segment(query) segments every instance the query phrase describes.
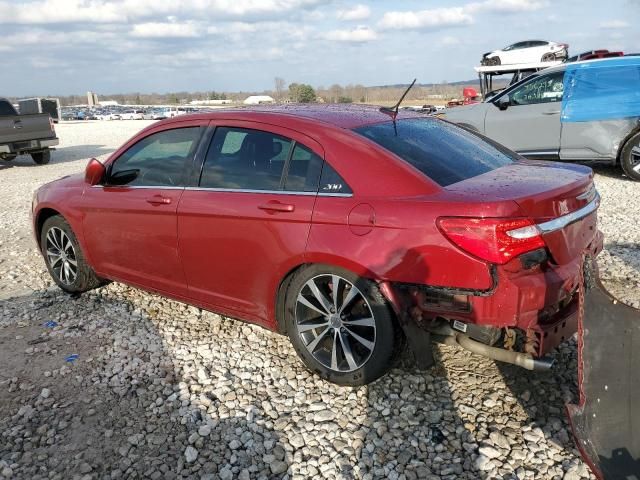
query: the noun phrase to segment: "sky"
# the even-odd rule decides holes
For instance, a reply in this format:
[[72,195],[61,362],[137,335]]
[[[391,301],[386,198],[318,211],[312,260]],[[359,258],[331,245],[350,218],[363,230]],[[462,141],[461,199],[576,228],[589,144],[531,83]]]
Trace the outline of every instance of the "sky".
[[335,84],[362,84],[367,86],[408,83],[417,76],[419,84],[473,79],[481,54],[521,40],[538,39],[569,43],[571,54],[598,48],[640,52],[640,31],[632,25],[640,12],[640,0],[400,0],[360,2],[333,0],[0,0],[0,58],[4,67],[0,79],[0,96],[23,96],[83,94],[89,90],[103,94],[112,93],[198,91],[260,91],[274,89],[274,77],[323,88]]

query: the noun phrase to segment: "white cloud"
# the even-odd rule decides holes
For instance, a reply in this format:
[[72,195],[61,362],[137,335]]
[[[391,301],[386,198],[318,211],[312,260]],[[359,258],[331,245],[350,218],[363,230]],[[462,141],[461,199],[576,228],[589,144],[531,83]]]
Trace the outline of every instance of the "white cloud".
[[433,30],[441,28],[471,24],[473,20],[472,16],[466,11],[464,7],[452,7],[450,8],[440,8],[428,10],[399,12],[395,11],[385,13],[379,24],[380,27],[386,29],[402,29]]
[[322,35],[322,38],[333,41],[359,43],[371,41],[377,39],[377,33],[369,27],[364,26],[360,26],[355,29],[347,30],[332,30]]
[[549,2],[546,0],[485,0],[481,2],[470,3],[466,8],[469,12],[483,12],[503,13],[508,14],[522,12],[527,12],[539,10],[548,6]]
[[37,0],[30,2],[15,3],[8,0],[0,0],[0,24],[44,24],[88,22],[97,23],[124,23],[138,19],[181,15],[186,17],[231,18],[251,17],[256,18],[266,15],[278,15],[314,8],[330,0],[159,0]]
[[347,21],[358,20],[364,20],[369,18],[371,14],[370,8],[367,5],[359,4],[351,8],[347,9],[338,10],[336,15],[338,19]]
[[625,21],[621,20],[610,20],[601,23],[599,28],[608,29],[620,29],[627,28],[629,27],[629,23]]
[[185,38],[196,37],[200,35],[200,30],[193,23],[174,23],[148,22],[150,23],[134,24],[131,32],[131,36],[141,38]]
[[7,1],[0,1],[0,23],[21,24],[41,24],[90,22],[97,23],[121,22],[127,20],[115,2],[72,0],[44,0],[26,3],[14,3]]

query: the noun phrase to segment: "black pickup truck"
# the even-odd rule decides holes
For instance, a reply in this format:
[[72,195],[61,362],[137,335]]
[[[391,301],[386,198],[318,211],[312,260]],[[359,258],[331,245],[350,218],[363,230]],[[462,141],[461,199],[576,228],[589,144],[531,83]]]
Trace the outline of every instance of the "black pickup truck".
[[49,114],[37,114],[19,115],[8,100],[0,97],[0,160],[9,161],[22,154],[30,154],[33,160],[38,164],[45,164],[50,161],[51,147],[58,145],[59,141],[56,135],[53,122]]

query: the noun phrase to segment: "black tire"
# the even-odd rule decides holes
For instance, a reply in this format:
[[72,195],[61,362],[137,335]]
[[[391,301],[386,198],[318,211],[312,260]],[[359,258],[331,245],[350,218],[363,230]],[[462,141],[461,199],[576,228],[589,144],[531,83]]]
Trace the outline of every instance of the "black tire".
[[497,66],[501,65],[501,60],[499,56],[495,56],[497,57],[492,57],[492,64],[493,66]]
[[[44,223],[40,236],[40,247],[48,270],[52,278],[61,289],[69,293],[81,293],[98,287],[107,282],[99,278],[88,264],[72,229],[62,216],[57,215],[48,218]],[[63,247],[65,255],[65,260],[56,263],[50,252],[61,251],[55,246],[61,244],[65,246],[69,244],[61,240],[60,232],[64,232],[72,247]],[[75,268],[75,276],[72,281],[68,276],[65,282],[60,263],[69,262],[69,271],[73,271],[73,260],[77,264]],[[53,244],[50,238],[54,239]]]
[[541,61],[544,62],[549,62],[555,60],[555,55],[551,53],[546,53],[542,56]]
[[640,132],[638,132],[629,139],[623,146],[620,156],[620,164],[625,174],[633,180],[640,181]]
[[51,158],[51,154],[50,150],[43,150],[45,151],[31,153],[31,156],[33,160],[36,164],[42,165],[47,164],[49,163]]
[[[402,343],[402,333],[394,318],[392,311],[375,283],[343,269],[325,265],[312,265],[296,273],[287,289],[285,301],[285,322],[287,333],[295,350],[307,368],[324,379],[340,385],[353,386],[365,385],[381,377],[392,367]],[[340,315],[333,310],[333,315],[320,314],[317,308],[311,309],[297,300],[301,295],[326,311],[311,293],[308,282],[313,281],[322,292],[323,279],[340,277],[337,281],[339,294],[335,304],[348,298],[354,286],[356,291],[352,301],[343,305],[345,315]],[[332,300],[333,282],[329,282],[324,290],[326,300]],[[327,322],[322,326],[302,332],[297,328],[306,327],[317,322]],[[376,325],[354,325],[359,321],[367,321]],[[356,338],[364,338],[372,347],[367,347]],[[324,357],[332,365],[326,365],[317,357]],[[337,368],[333,368],[334,358],[338,359]],[[305,317],[298,322],[297,316]],[[331,322],[338,322],[333,327]]]

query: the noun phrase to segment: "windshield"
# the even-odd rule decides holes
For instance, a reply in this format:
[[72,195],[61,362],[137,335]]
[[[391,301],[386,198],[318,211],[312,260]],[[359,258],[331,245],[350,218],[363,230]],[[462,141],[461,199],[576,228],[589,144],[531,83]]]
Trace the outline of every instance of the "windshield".
[[511,163],[518,158],[515,154],[464,129],[446,122],[428,118],[426,119],[405,119],[397,121],[395,129],[393,122],[388,122],[360,127],[354,131],[377,143],[410,164],[431,179],[443,187],[480,175]]

